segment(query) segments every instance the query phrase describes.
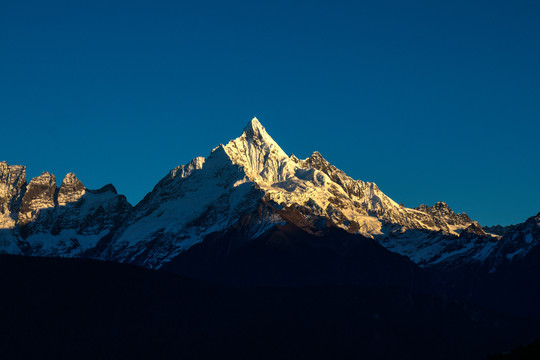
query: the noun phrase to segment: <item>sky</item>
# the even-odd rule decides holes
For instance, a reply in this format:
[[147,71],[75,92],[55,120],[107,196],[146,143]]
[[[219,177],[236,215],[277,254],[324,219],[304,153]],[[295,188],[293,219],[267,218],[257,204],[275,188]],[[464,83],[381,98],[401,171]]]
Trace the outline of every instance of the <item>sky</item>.
[[207,156],[214,147],[239,136],[254,115],[286,152],[304,158],[316,150],[352,178],[375,182],[381,190],[397,202],[409,207],[444,201],[457,212],[464,212],[484,225],[519,223],[540,212],[540,1],[223,1],[51,1],[0,1],[0,160],[27,166],[28,179],[47,171],[56,175],[59,184],[67,172],[74,172],[91,190],[111,182],[134,205],[171,169],[198,156]]

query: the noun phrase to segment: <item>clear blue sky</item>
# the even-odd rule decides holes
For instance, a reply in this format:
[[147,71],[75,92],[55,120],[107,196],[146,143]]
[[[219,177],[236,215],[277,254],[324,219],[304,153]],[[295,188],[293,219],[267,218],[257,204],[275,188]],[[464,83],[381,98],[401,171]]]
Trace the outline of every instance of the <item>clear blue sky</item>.
[[376,182],[386,194],[410,207],[444,201],[457,211],[464,211],[485,225],[517,223],[540,212],[540,1],[296,1],[240,2],[184,1],[91,1],[0,1],[0,160],[26,165],[30,178],[48,170],[61,180],[66,173],[73,170],[89,189],[112,183],[135,204],[171,169],[197,156],[207,156],[212,148],[238,136],[247,122],[255,115],[285,151],[304,158],[316,150],[354,178]]

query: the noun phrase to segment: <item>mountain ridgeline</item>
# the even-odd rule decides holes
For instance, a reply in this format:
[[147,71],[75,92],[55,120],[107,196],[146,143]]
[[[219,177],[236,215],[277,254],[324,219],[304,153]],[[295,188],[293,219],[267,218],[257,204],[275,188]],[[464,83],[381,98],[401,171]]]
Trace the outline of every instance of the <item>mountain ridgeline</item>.
[[253,285],[304,285],[333,284],[403,286],[415,289],[431,288],[443,294],[477,302],[504,311],[540,317],[540,312],[531,304],[521,308],[512,298],[497,302],[490,298],[504,281],[515,285],[517,293],[540,294],[540,286],[527,284],[525,272],[539,273],[540,213],[517,226],[484,228],[464,213],[457,214],[444,202],[412,208],[404,207],[388,197],[373,183],[353,179],[331,164],[318,152],[303,160],[285,153],[269,135],[258,120],[253,118],[239,137],[213,149],[207,157],[199,157],[170,171],[136,206],[132,206],[110,184],[98,190],[88,190],[74,174],[67,174],[59,187],[53,174],[45,173],[27,182],[25,167],[0,162],[0,253],[21,255],[89,258],[134,264],[153,269],[162,269],[217,282]]

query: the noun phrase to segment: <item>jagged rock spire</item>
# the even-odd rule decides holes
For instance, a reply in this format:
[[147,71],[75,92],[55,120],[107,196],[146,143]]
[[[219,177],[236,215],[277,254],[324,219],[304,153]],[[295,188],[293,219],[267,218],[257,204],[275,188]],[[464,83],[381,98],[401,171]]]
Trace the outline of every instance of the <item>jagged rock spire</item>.
[[61,206],[65,205],[69,203],[78,201],[85,193],[86,189],[80,180],[76,176],[74,173],[68,173],[65,177],[60,187],[58,194],[58,204]]
[[54,199],[57,187],[56,184],[56,177],[48,172],[43,172],[40,176],[33,178],[28,185],[26,192],[22,200],[19,215],[19,223],[23,225],[31,221],[36,217],[38,212],[43,209],[55,207],[55,199]]
[[19,199],[21,195],[23,186],[26,185],[26,167],[19,165],[9,165],[3,160],[0,164],[0,229],[11,228],[15,226],[16,220],[15,212],[17,211],[18,203],[17,199]]

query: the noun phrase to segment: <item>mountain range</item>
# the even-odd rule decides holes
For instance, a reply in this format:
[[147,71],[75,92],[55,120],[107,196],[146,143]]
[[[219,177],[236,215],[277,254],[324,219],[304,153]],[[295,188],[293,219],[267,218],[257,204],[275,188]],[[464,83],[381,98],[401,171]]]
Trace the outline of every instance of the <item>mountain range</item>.
[[484,228],[465,213],[456,213],[444,202],[409,209],[386,196],[375,183],[353,179],[331,164],[318,151],[303,160],[284,152],[257,119],[253,117],[239,137],[213,149],[207,157],[198,157],[173,169],[134,207],[109,184],[98,190],[88,190],[74,174],[67,174],[59,187],[54,175],[46,172],[27,183],[25,166],[0,163],[0,253],[39,256],[87,258],[134,264],[153,269],[163,269],[208,280],[240,284],[261,284],[284,285],[330,283],[403,285],[426,289],[491,306],[499,310],[540,317],[532,301],[530,306],[520,307],[512,300],[502,304],[487,300],[504,281],[515,285],[517,293],[531,291],[523,281],[531,270],[525,264],[531,264],[537,273],[540,246],[540,213],[515,226]]

